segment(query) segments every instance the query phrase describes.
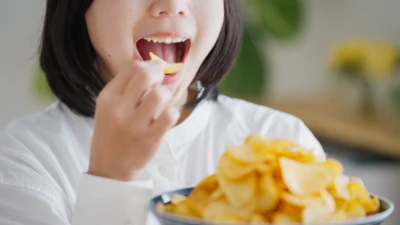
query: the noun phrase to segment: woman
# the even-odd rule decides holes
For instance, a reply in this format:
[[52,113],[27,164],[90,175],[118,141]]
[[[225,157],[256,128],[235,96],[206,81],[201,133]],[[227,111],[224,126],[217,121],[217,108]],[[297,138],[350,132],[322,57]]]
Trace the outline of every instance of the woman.
[[[50,86],[59,101],[43,111],[12,122],[0,135],[0,224],[49,224],[53,225],[104,224],[153,224],[155,220],[148,220],[147,200],[154,194],[172,189],[194,185],[208,175],[214,172],[217,163],[226,146],[238,144],[248,135],[256,133],[268,138],[289,138],[314,151],[317,156],[324,158],[323,150],[317,140],[300,120],[289,115],[243,101],[218,95],[218,85],[231,68],[240,48],[242,32],[242,20],[238,0],[48,0],[41,47],[40,61]],[[148,60],[150,51],[171,63],[184,63],[182,71],[172,75],[164,75],[162,63]]]

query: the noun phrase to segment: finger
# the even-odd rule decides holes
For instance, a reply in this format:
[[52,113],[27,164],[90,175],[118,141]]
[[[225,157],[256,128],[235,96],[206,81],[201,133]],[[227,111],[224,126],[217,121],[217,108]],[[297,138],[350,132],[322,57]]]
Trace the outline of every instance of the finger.
[[171,100],[172,96],[171,91],[167,88],[162,86],[151,90],[152,91],[141,100],[142,103],[136,109],[136,114],[137,118],[141,118],[143,120],[145,127],[146,125],[150,125],[151,121],[156,120],[159,116],[166,108],[169,104]]
[[135,74],[133,79],[131,79],[125,91],[124,96],[124,100],[128,105],[132,104],[137,105],[141,99],[150,89],[158,84],[161,84],[164,78],[164,74],[162,72],[162,68],[161,64],[154,62],[140,62],[135,64],[134,71]]
[[161,138],[163,134],[164,134],[176,124],[180,116],[180,112],[177,108],[173,107],[166,110],[152,123],[151,128],[153,134],[161,135],[160,136]]

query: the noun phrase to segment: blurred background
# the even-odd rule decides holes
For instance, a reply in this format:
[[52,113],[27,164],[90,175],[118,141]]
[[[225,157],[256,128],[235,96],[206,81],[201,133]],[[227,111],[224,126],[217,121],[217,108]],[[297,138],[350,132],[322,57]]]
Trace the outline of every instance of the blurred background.
[[[246,21],[246,31],[242,54],[236,67],[230,76],[222,85],[223,93],[269,106],[298,116],[306,123],[322,143],[328,155],[340,159],[344,164],[346,174],[361,178],[372,193],[383,195],[392,200],[400,207],[400,129],[400,80],[399,63],[400,39],[399,17],[400,1],[396,0],[268,0],[252,0],[245,3]],[[45,0],[1,0],[0,8],[0,128],[14,119],[39,110],[51,103],[52,99],[47,90],[45,81],[37,65],[37,57],[40,34],[44,14]],[[400,214],[395,213],[385,224],[394,225],[400,223]]]

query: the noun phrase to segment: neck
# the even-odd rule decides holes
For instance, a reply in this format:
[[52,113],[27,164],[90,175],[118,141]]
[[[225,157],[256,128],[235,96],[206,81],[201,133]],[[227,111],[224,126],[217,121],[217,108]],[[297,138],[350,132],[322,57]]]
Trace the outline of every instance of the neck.
[[175,126],[179,125],[180,124],[188,118],[193,111],[193,110],[194,109],[185,107],[185,105],[189,102],[193,100],[197,97],[197,91],[189,88],[179,102],[179,106],[181,114],[176,125]]

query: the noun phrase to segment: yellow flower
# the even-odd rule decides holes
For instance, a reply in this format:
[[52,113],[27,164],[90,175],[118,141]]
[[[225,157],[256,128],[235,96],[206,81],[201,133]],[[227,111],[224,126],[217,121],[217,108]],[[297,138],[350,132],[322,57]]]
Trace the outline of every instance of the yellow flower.
[[390,44],[383,42],[368,42],[357,39],[353,39],[342,43],[333,48],[331,55],[331,67],[336,72],[352,75],[360,76],[361,75],[379,78],[390,76],[395,72],[398,61],[398,53],[396,47]]
[[338,71],[342,71],[346,69],[345,67],[350,66],[360,66],[363,60],[364,54],[365,43],[363,41],[357,40],[350,40],[352,41],[345,42],[340,44],[333,48],[331,55],[331,66],[333,70]]
[[398,55],[395,47],[387,43],[370,43],[365,50],[365,59],[364,73],[369,76],[378,77],[385,77],[389,76],[394,73],[397,65]]

